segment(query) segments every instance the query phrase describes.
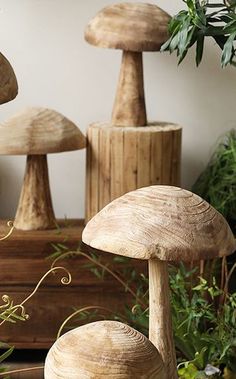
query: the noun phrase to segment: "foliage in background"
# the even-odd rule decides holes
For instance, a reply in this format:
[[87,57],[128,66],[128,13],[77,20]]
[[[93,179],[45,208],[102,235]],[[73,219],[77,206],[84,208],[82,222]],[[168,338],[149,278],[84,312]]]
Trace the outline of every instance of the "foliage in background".
[[232,130],[224,136],[203,173],[199,177],[191,190],[199,195],[207,201],[220,212],[222,213],[229,223],[234,231],[236,232],[236,130]]
[[212,37],[222,51],[221,62],[222,68],[229,64],[236,65],[235,59],[236,55],[236,0],[220,2],[193,0],[183,0],[187,6],[187,10],[182,10],[172,18],[169,27],[170,38],[162,47],[162,52],[167,50],[172,54],[175,50],[179,59],[179,63],[181,63],[187,54],[188,50],[194,45],[196,45],[196,64],[199,65],[202,60],[204,49],[205,37]]
[[[199,272],[199,268],[191,269],[186,267],[182,264],[178,267],[171,266],[171,273],[170,277],[172,310],[175,341],[179,365],[179,374],[181,379],[214,378],[214,373],[220,378],[226,378],[230,373],[232,379],[235,379],[236,371],[236,293],[228,294],[228,285],[235,267],[228,273],[226,259],[210,262]],[[59,248],[54,255],[55,264],[61,259],[79,256],[87,257],[89,262],[85,268],[90,270],[100,280],[105,280],[108,273],[118,280],[125,290],[131,294],[131,300],[129,304],[124,304],[124,308],[114,314],[114,310],[105,310],[101,311],[96,307],[90,306],[73,313],[74,319],[73,328],[88,321],[94,321],[100,318],[110,318],[125,322],[148,336],[148,280],[146,272],[140,272],[131,264],[131,260],[123,257],[115,257],[113,261],[108,263],[101,255],[89,254],[81,251],[65,253],[65,247],[60,253]],[[213,272],[218,274],[214,277]],[[119,271],[117,268],[119,262]]]

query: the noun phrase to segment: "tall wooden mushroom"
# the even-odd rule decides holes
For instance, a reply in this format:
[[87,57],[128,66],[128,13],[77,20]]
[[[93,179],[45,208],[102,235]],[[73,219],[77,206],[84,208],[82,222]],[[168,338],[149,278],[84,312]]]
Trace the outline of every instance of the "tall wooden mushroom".
[[24,180],[14,224],[17,229],[26,230],[33,230],[54,228],[56,224],[51,198],[46,154],[75,150],[85,148],[86,141],[84,136],[75,124],[56,111],[44,108],[28,108],[12,117],[0,126],[0,154],[5,155],[27,155],[27,160]]
[[119,81],[113,110],[111,123],[97,123],[90,125],[88,129],[86,211],[87,221],[109,202],[125,193],[140,187],[156,184],[165,184],[180,185],[181,135],[181,126],[166,122],[159,122],[147,123],[144,90],[142,52],[147,51],[159,51],[161,46],[168,37],[167,28],[170,17],[167,13],[155,5],[142,3],[122,3],[109,6],[101,10],[89,23],[85,31],[85,38],[90,44],[100,47],[116,49],[121,49],[123,53]]
[[82,237],[83,242],[92,247],[108,252],[129,257],[148,260],[149,264],[149,333],[150,339],[157,348],[161,355],[165,366],[166,374],[166,379],[177,379],[176,362],[173,338],[169,293],[168,266],[168,261],[195,261],[214,258],[232,254],[236,248],[236,243],[229,226],[221,214],[198,196],[186,190],[169,186],[151,186],[128,193],[112,202],[97,214],[85,227]]
[[56,341],[48,353],[45,364],[45,379],[118,379],[164,379],[163,364],[162,360],[157,350],[151,342],[144,336],[132,328],[119,322],[111,321],[99,321],[78,328],[66,333]]
[[0,104],[6,103],[12,100],[17,96],[18,92],[18,86],[16,77],[12,67],[8,60],[7,60],[5,56],[0,53]]

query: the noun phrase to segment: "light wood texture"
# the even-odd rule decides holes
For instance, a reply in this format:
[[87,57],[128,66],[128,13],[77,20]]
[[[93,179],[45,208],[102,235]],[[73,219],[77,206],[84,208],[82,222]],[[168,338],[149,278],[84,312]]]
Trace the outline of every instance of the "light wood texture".
[[83,242],[95,248],[116,254],[141,259],[155,258],[166,261],[195,261],[225,256],[233,253],[236,247],[235,239],[224,217],[209,204],[198,196],[186,190],[169,186],[151,186],[128,193],[112,202],[99,212],[87,225],[83,233]]
[[13,69],[11,65],[4,55],[3,56],[0,52],[0,104],[6,103],[12,100],[17,96],[18,92],[18,86],[16,77]]
[[[11,363],[7,362],[6,364],[4,361],[4,365],[7,369],[7,371],[14,371],[23,370],[22,372],[14,373],[10,374],[9,378],[14,379],[44,379],[44,378],[43,370],[44,362],[34,362],[32,363],[30,359],[30,353],[26,354],[26,358],[28,354],[28,356],[29,362],[17,362]],[[42,367],[41,369],[33,370],[29,370],[36,367]]]
[[0,154],[9,155],[17,155],[42,154],[55,153],[81,149],[86,147],[86,140],[83,134],[75,124],[61,114],[53,110],[45,108],[31,107],[32,108],[27,108],[13,116],[4,123],[0,125]]
[[124,168],[123,161],[124,152],[123,139],[123,134],[121,129],[119,133],[113,128],[110,135],[111,135],[110,147],[111,163],[111,172],[113,173],[113,177],[111,181],[111,190],[110,195],[112,199],[119,197],[119,193],[123,193],[123,179],[124,177],[123,172]]
[[121,3],[105,7],[89,22],[85,31],[85,37],[86,41],[93,45],[105,48],[111,48],[137,52],[146,51],[159,51],[161,46],[166,40],[168,37],[168,24],[170,17],[165,11],[153,4],[137,3]]
[[[56,335],[61,324],[73,311],[73,306],[77,309],[92,305],[98,305],[111,309],[114,313],[119,311],[125,304],[132,305],[132,298],[111,275],[106,275],[104,282],[99,279],[84,266],[89,263],[85,257],[81,256],[62,260],[59,264],[71,271],[72,281],[68,287],[60,284],[60,272],[56,275],[51,275],[42,284],[38,292],[26,305],[26,309],[31,318],[23,323],[6,323],[1,326],[1,340],[7,342],[18,349],[49,349],[54,342]],[[0,299],[3,294],[9,294],[16,304],[26,298],[33,290],[38,281],[50,267],[52,260],[47,259],[49,255],[55,252],[55,245],[61,244],[68,247],[68,249],[76,250],[80,244],[82,231],[84,226],[84,220],[57,220],[58,228],[50,230],[29,231],[23,232],[15,229],[9,240],[1,241],[0,258],[1,263],[0,280]],[[132,261],[131,265],[139,272],[147,273],[145,261]],[[0,221],[0,236],[6,235],[8,230],[7,221]],[[112,255],[104,253],[102,259],[111,265]],[[76,325],[72,319],[71,324]],[[119,262],[117,267],[119,270]]]
[[26,109],[12,117],[6,122],[0,126],[0,154],[15,155],[28,155],[24,181],[16,216],[15,224],[16,228],[24,230],[49,229],[55,227],[55,219],[52,204],[49,184],[46,154],[82,149],[86,146],[86,139],[77,126],[61,114],[51,109],[34,107]]
[[112,124],[118,126],[143,126],[147,125],[146,109],[144,92],[143,71],[142,53],[136,52],[131,52],[123,51],[122,62],[118,85],[112,116]]
[[164,379],[163,370],[163,363],[157,350],[151,342],[143,335],[127,325],[113,321],[101,321],[86,325],[68,332],[57,340],[48,353],[45,364],[45,379],[100,379],[104,378],[119,379]]
[[14,225],[17,229],[26,230],[48,229],[57,227],[53,209],[50,191],[49,182],[47,160],[47,155],[29,155],[27,158],[26,168],[23,185],[17,210]]
[[100,210],[111,201],[129,191],[152,184],[180,185],[181,151],[181,140],[182,128],[178,125],[166,123],[154,123],[144,127],[116,127],[109,124],[96,123],[89,126],[87,136],[88,136],[86,184],[86,220],[90,219]]
[[142,51],[159,51],[161,46],[168,37],[168,23],[170,20],[170,16],[156,5],[139,3],[122,3],[106,7],[99,12],[88,24],[85,31],[85,39],[90,43],[96,46],[123,50],[122,62],[117,91],[112,114],[112,125],[121,127],[128,126],[143,126],[147,125],[147,120],[144,91]]
[[160,260],[150,259],[149,262],[149,339],[157,348],[163,360],[165,368],[165,379],[178,379],[177,371],[176,369],[177,365],[173,335],[170,304],[169,283],[168,267],[166,262],[158,261]]
[[169,299],[169,290],[167,264],[161,261],[192,261],[217,257],[232,254],[236,248],[236,241],[224,217],[219,213],[204,200],[190,192],[176,187],[166,186],[151,186],[128,193],[112,202],[108,205],[89,221],[84,230],[82,236],[83,242],[97,249],[119,255],[142,259],[149,259],[149,281],[150,301],[149,305],[150,339],[158,349],[162,357],[166,373],[165,379],[177,379],[176,366]]

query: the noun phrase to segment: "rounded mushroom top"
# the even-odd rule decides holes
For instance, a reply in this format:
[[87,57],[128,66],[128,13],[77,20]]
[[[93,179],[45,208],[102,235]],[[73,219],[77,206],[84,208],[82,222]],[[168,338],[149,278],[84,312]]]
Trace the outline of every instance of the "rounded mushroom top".
[[17,96],[18,92],[18,86],[16,77],[12,67],[8,60],[0,53],[0,104],[6,103],[12,100]]
[[139,3],[122,3],[104,7],[88,24],[85,31],[85,37],[86,41],[93,45],[105,48],[111,48],[137,52],[146,51],[159,51],[161,46],[168,39],[168,24],[170,17],[165,11],[153,4]]
[[86,146],[86,140],[83,134],[75,124],[61,114],[51,109],[35,107],[27,108],[13,116],[4,123],[0,125],[0,154],[9,155],[27,155],[55,153],[81,149]]
[[158,351],[150,341],[142,334],[130,327],[119,322],[111,321],[98,321],[75,329],[65,334],[56,341],[48,353],[45,364],[45,379],[69,379],[76,378],[85,379],[89,378],[132,379],[136,378],[149,379],[159,378],[164,379],[163,370],[163,363]]
[[233,253],[236,248],[236,242],[228,224],[222,215],[200,197],[186,190],[169,186],[151,186],[133,191],[126,194],[110,203],[89,221],[84,230],[82,236],[83,242],[94,248],[108,252],[133,258],[144,259],[155,258],[168,261],[191,261],[219,257]]

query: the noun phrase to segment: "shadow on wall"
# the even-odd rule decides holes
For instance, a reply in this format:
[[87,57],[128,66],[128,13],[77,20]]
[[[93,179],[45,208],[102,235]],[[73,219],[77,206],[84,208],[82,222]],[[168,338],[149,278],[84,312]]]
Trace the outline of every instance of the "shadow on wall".
[[[20,162],[13,162],[17,158],[15,157],[11,158],[1,156],[0,159],[0,219],[14,219],[17,206],[20,194],[23,178],[23,172],[21,172]],[[26,157],[17,157],[21,162]]]
[[190,150],[186,151],[183,151],[182,156],[182,177],[181,179],[182,187],[191,190],[191,188],[193,184],[196,180],[200,174],[205,168],[208,162],[203,163],[202,159],[198,160],[194,159],[193,155],[192,155]]

